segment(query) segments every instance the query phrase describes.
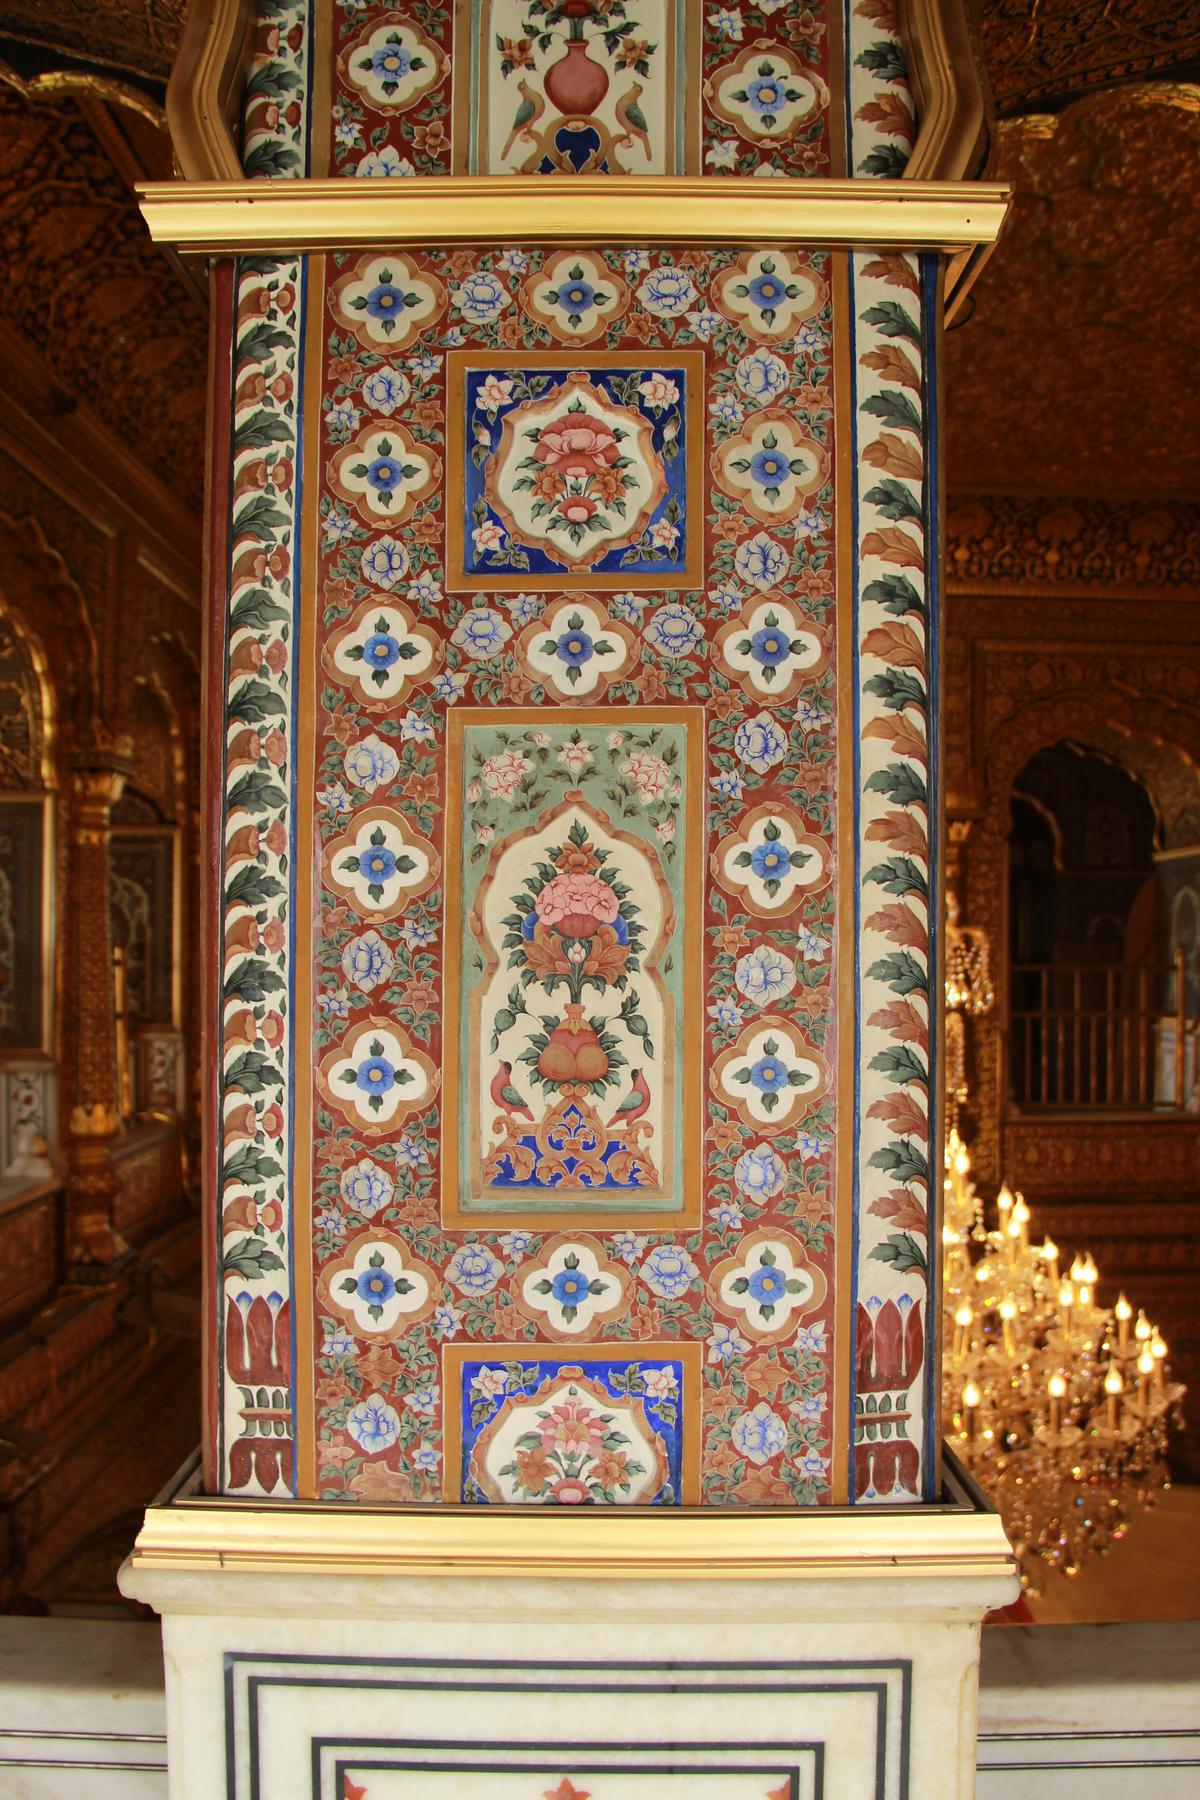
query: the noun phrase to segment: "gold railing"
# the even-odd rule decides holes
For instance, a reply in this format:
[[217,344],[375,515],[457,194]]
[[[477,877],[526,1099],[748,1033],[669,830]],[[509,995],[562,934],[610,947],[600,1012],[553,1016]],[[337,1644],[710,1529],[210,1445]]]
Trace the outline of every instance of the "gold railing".
[[[1019,1107],[1183,1109],[1196,1079],[1193,1045],[1198,1020],[1189,1004],[1187,958],[1181,950],[1171,964],[1105,965],[1072,962],[1010,965],[1007,1037],[1009,1102]],[[1173,1051],[1164,1070],[1161,1040],[1164,1026],[1173,1026]]]

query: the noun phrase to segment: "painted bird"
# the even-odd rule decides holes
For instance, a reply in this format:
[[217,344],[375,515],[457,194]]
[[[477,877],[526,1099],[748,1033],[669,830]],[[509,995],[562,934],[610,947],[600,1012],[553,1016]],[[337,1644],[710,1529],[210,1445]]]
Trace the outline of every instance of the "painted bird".
[[527,1118],[532,1121],[533,1115],[520,1092],[513,1086],[510,1079],[512,1070],[511,1063],[502,1061],[496,1074],[491,1082],[490,1093],[492,1100],[505,1111],[514,1116]]
[[641,143],[647,155],[651,154],[648,123],[637,102],[644,90],[642,85],[634,80],[628,92],[617,101],[615,110],[617,119],[624,128],[624,134],[616,141],[624,147],[632,146],[635,140]]
[[502,162],[507,159],[517,139],[524,136],[531,142],[535,141],[535,135],[532,129],[547,108],[545,98],[523,80],[519,80],[518,87],[523,99],[515,115],[512,129],[501,154]]
[[631,1069],[631,1091],[621,1100],[614,1112],[612,1122],[620,1121],[627,1125],[642,1117],[650,1106],[650,1091],[643,1072],[639,1069]]

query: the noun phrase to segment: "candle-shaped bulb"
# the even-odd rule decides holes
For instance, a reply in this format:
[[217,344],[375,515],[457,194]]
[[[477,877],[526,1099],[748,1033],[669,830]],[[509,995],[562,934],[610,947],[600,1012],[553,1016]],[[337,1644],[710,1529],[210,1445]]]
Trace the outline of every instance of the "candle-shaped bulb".
[[1046,1263],[1051,1284],[1057,1283],[1058,1277],[1058,1247],[1048,1235],[1044,1240],[1039,1254],[1041,1259]]
[[1118,1347],[1124,1349],[1128,1342],[1130,1321],[1132,1317],[1132,1308],[1123,1292],[1118,1297],[1114,1309],[1118,1330]]
[[1016,1303],[1009,1298],[1001,1302],[999,1312],[1002,1324],[1002,1333],[1005,1352],[1010,1358],[1015,1356],[1015,1340],[1013,1328],[1013,1322],[1017,1313]]
[[1050,1399],[1050,1431],[1057,1434],[1061,1428],[1062,1404],[1067,1392],[1067,1384],[1062,1375],[1056,1372],[1048,1379],[1048,1391]]
[[1124,1385],[1121,1375],[1115,1364],[1110,1362],[1104,1380],[1104,1387],[1106,1395],[1107,1427],[1114,1434],[1119,1428],[1119,1417],[1120,1397],[1123,1391]]
[[1081,1283],[1077,1290],[1077,1304],[1082,1309],[1090,1308],[1092,1301],[1092,1297],[1091,1288],[1085,1283]]
[[1086,1266],[1082,1257],[1076,1255],[1071,1265],[1070,1272],[1071,1281],[1078,1284],[1087,1281]]
[[1058,1291],[1058,1302],[1060,1306],[1069,1311],[1075,1300],[1075,1292],[1071,1282],[1064,1279],[1060,1284]]
[[965,1302],[959,1306],[954,1315],[956,1324],[965,1329],[973,1323],[974,1314],[970,1304]]
[[1143,1349],[1137,1360],[1137,1367],[1139,1375],[1148,1375],[1153,1372],[1154,1362],[1152,1351],[1148,1347]]
[[973,1379],[969,1379],[964,1386],[963,1393],[964,1405],[971,1410],[978,1407],[982,1398],[981,1391]]
[[1156,1331],[1151,1341],[1150,1349],[1154,1361],[1155,1387],[1156,1392],[1160,1394],[1165,1393],[1165,1359],[1167,1355],[1167,1344]]
[[1003,1184],[997,1196],[997,1206],[1002,1218],[1009,1213],[1014,1203],[1012,1194],[1007,1185]]
[[1099,1274],[1098,1268],[1089,1251],[1084,1258],[1084,1269],[1082,1278],[1088,1286],[1094,1288],[1098,1282]]
[[1137,1360],[1138,1384],[1138,1404],[1144,1410],[1149,1409],[1150,1385],[1155,1367],[1153,1356],[1147,1342],[1143,1347]]
[[951,1167],[961,1141],[957,1128],[952,1126],[948,1134],[945,1148],[944,1161],[947,1168]]
[[1140,1310],[1134,1328],[1134,1334],[1139,1343],[1147,1343],[1153,1335],[1153,1328],[1146,1317],[1144,1310]]
[[1156,1331],[1150,1343],[1151,1354],[1156,1361],[1162,1361],[1167,1356],[1168,1347],[1165,1341]]

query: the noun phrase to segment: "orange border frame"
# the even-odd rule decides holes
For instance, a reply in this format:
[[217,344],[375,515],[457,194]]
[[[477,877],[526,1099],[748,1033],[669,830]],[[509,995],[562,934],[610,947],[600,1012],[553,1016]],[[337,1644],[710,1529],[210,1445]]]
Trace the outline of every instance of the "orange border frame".
[[683,1363],[683,1385],[681,1397],[681,1491],[678,1505],[687,1507],[700,1505],[700,1411],[703,1393],[703,1343],[686,1340],[655,1342],[615,1338],[578,1346],[543,1342],[447,1344],[442,1347],[443,1502],[461,1506],[462,1475],[461,1390],[463,1364],[468,1360],[554,1362],[563,1365],[618,1360],[627,1352],[629,1362],[672,1359]]
[[[555,368],[588,374],[616,367],[676,369],[684,374],[688,419],[703,418],[704,382],[704,352],[693,349],[652,352],[620,349],[599,351],[567,345],[547,352],[516,348],[512,351],[451,350],[446,353],[446,470],[465,469],[467,453],[464,426],[464,375],[466,368]],[[464,568],[465,533],[461,494],[456,492],[446,514],[445,593],[524,591],[555,593],[585,590],[593,593],[619,591],[638,584],[639,576],[629,569],[604,574],[594,570],[465,574],[458,572]],[[673,575],[652,575],[655,591],[699,590],[703,587],[704,463],[704,428],[685,432],[685,569]]]
[[[461,1163],[457,1128],[443,1132],[441,1163],[442,1224],[446,1230],[497,1230],[518,1220],[541,1229],[618,1229],[637,1227],[667,1232],[694,1228],[702,1221],[703,1083],[700,1021],[703,1015],[703,883],[698,881],[695,904],[687,880],[691,855],[702,855],[705,722],[702,706],[638,708],[632,716],[640,724],[683,724],[687,737],[684,842],[696,850],[685,854],[685,910],[683,920],[684,985],[675,1038],[682,1047],[682,1118],[679,1125],[682,1152],[683,1194],[676,1208],[602,1209],[538,1206],[525,1196],[512,1206],[463,1206],[459,1198]],[[461,830],[448,824],[443,849],[445,959],[443,981],[443,1112],[457,1100],[461,1075],[460,1041],[462,993],[459,946],[462,918]],[[446,820],[453,819],[463,781],[463,741],[469,727],[502,722],[516,727],[542,723],[549,717],[561,725],[612,726],[622,713],[612,706],[585,708],[452,709],[447,730]]]

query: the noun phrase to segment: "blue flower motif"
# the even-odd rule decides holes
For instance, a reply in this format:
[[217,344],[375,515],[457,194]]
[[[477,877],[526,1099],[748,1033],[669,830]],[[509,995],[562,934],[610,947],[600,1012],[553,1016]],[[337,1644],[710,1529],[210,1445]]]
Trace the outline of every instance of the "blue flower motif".
[[412,1451],[412,1461],[415,1468],[430,1472],[436,1471],[440,1465],[439,1451],[427,1440],[422,1440],[421,1445]]
[[797,1464],[800,1474],[811,1480],[818,1481],[824,1478],[827,1466],[827,1459],[823,1457],[813,1448],[809,1448]]
[[367,582],[389,592],[408,572],[410,564],[407,552],[396,539],[388,535],[367,546],[360,559],[360,568],[364,578]]
[[740,579],[748,585],[763,591],[773,586],[784,578],[788,571],[789,557],[784,546],[761,531],[756,536],[741,543],[735,553],[735,569]]
[[789,459],[779,451],[764,449],[759,450],[750,460],[749,473],[751,481],[755,484],[764,488],[778,488],[791,472]]
[[616,1234],[612,1241],[612,1252],[621,1260],[631,1265],[636,1262],[644,1249],[645,1238],[633,1232],[626,1230]]
[[410,710],[400,722],[400,735],[403,742],[431,743],[436,740],[436,728],[433,722]]
[[622,260],[626,277],[631,281],[648,269],[650,264],[650,256],[648,251],[644,249],[631,249],[623,252]]
[[719,329],[723,322],[721,315],[709,309],[702,309],[687,312],[687,321],[697,339],[705,343],[710,342],[715,332]]
[[595,304],[596,292],[590,283],[583,279],[573,279],[563,283],[552,294],[547,296],[553,304],[569,315],[580,316]]
[[728,1365],[749,1349],[748,1341],[732,1327],[720,1324],[716,1324],[712,1333],[707,1340],[708,1353],[707,1360],[710,1365]]
[[761,1092],[777,1094],[789,1086],[789,1067],[777,1056],[765,1055],[751,1065],[748,1074],[751,1084]]
[[564,632],[553,644],[553,652],[566,666],[578,668],[591,659],[594,653],[593,640],[589,634],[582,630]]
[[407,303],[405,291],[391,282],[380,282],[370,289],[365,297],[365,309],[369,316],[376,319],[388,320],[398,318],[406,309]]
[[411,1168],[417,1168],[425,1159],[426,1153],[424,1147],[416,1138],[409,1134],[405,1134],[394,1144],[394,1151],[397,1162]]
[[450,1338],[455,1335],[461,1322],[460,1314],[452,1307],[443,1304],[436,1307],[433,1314],[433,1323],[435,1328],[443,1337]]
[[405,922],[401,930],[401,938],[410,949],[421,949],[436,941],[437,935],[437,927],[425,920],[413,919]]
[[744,416],[742,407],[732,395],[725,393],[718,395],[711,404],[709,409],[714,418],[720,423],[732,427],[740,423]]
[[760,1144],[745,1151],[734,1166],[734,1180],[739,1189],[753,1200],[762,1201],[772,1198],[782,1190],[786,1177],[785,1167],[776,1152],[768,1144]]
[[394,957],[389,947],[374,929],[348,943],[342,953],[341,966],[346,979],[366,993],[389,980],[394,968]]
[[390,41],[375,48],[371,55],[369,64],[371,72],[385,84],[397,84],[411,71],[413,60],[411,53],[400,43]]
[[500,1242],[507,1256],[513,1260],[519,1260],[532,1251],[536,1240],[531,1233],[521,1230],[512,1230],[501,1235]]
[[829,950],[829,942],[814,932],[809,927],[803,926],[798,935],[798,948],[801,956],[807,962],[818,962],[824,960]]
[[787,1298],[786,1274],[779,1267],[761,1264],[747,1273],[747,1290],[758,1306],[773,1307]]
[[497,654],[512,635],[512,628],[499,612],[487,607],[473,609],[465,614],[452,634],[451,641],[468,656],[477,660],[489,658]]
[[395,1191],[395,1183],[388,1172],[369,1158],[364,1158],[344,1172],[340,1185],[341,1192],[346,1202],[366,1218],[371,1218],[390,1203]]
[[362,147],[363,142],[360,127],[356,121],[347,119],[340,119],[335,122],[334,133],[336,144],[343,149]]
[[410,600],[422,607],[438,607],[442,600],[442,590],[434,576],[426,569],[409,584],[407,593]]
[[697,1275],[696,1265],[685,1248],[669,1244],[660,1244],[653,1249],[641,1267],[642,1278],[653,1293],[663,1298],[677,1299],[688,1291]]
[[786,1447],[787,1431],[785,1423],[771,1408],[767,1402],[761,1401],[752,1410],[740,1415],[731,1426],[731,1438],[737,1450],[751,1462],[761,1466],[776,1456]]
[[646,602],[644,598],[631,592],[627,592],[613,595],[611,603],[611,612],[619,619],[636,626],[640,625]]
[[344,1221],[339,1210],[333,1206],[329,1206],[314,1214],[313,1222],[317,1232],[326,1234],[331,1238],[340,1238],[344,1233]]
[[817,1134],[805,1132],[798,1135],[797,1148],[800,1155],[807,1160],[819,1159],[824,1153],[826,1148],[826,1142]]
[[746,86],[747,101],[753,110],[760,114],[777,113],[787,102],[786,83],[777,76],[760,74],[749,81]]
[[429,351],[425,351],[409,359],[409,366],[418,378],[425,381],[431,380],[439,371],[441,364],[441,356]]
[[804,1353],[815,1355],[824,1353],[826,1346],[824,1322],[819,1321],[811,1325],[801,1327],[796,1337],[796,1347]]
[[729,998],[722,998],[709,1007],[709,1014],[720,1029],[727,1031],[736,1031],[742,1023],[742,1015],[735,1002]]
[[394,145],[386,145],[380,150],[371,152],[360,160],[355,171],[357,177],[390,179],[411,177],[415,175],[415,168],[410,160],[402,157]]
[[461,285],[453,291],[452,300],[471,324],[491,323],[511,303],[511,295],[495,275],[487,271],[477,270],[463,279]]
[[384,1057],[372,1057],[365,1058],[355,1071],[355,1085],[359,1090],[373,1095],[386,1093],[395,1085],[396,1071],[394,1065]]
[[590,1286],[587,1275],[578,1269],[562,1269],[551,1278],[550,1285],[551,1297],[558,1306],[565,1308],[576,1308],[589,1297]]
[[806,701],[798,705],[795,716],[797,722],[803,730],[811,732],[821,729],[824,723],[824,716],[819,705],[811,701]]
[[764,839],[752,847],[750,854],[750,866],[755,876],[766,881],[783,879],[790,870],[790,855],[781,842],[771,842]]
[[493,1290],[504,1271],[503,1264],[486,1245],[479,1244],[467,1244],[459,1247],[445,1269],[447,1277],[462,1293],[483,1294]]
[[523,274],[528,268],[528,259],[524,251],[517,249],[508,249],[501,254],[498,265],[510,274]]
[[740,774],[735,770],[720,770],[713,778],[712,784],[714,789],[722,798],[735,800],[740,797],[743,790],[743,783]]
[[715,1210],[714,1219],[719,1230],[740,1230],[744,1223],[744,1216],[740,1207],[732,1200],[727,1200],[720,1203]]
[[661,317],[678,317],[689,310],[697,298],[697,291],[687,271],[671,266],[662,266],[648,273],[637,290],[638,296],[647,310]]
[[724,584],[709,592],[709,603],[711,607],[727,616],[731,615],[741,609],[744,597],[738,588],[730,584]]
[[400,1422],[397,1414],[381,1395],[373,1394],[359,1402],[347,1418],[346,1430],[367,1454],[375,1454],[389,1448],[397,1441],[400,1431]]
[[322,993],[317,1000],[317,1008],[329,1022],[348,1018],[349,1008],[348,996],[343,991],[335,990]]
[[448,704],[452,704],[461,697],[467,685],[468,677],[464,672],[442,670],[433,682],[433,692],[436,698]]
[[713,31],[733,41],[742,41],[744,21],[740,13],[732,8],[718,8],[709,14],[709,24]]
[[755,1005],[768,1005],[789,992],[795,983],[795,969],[793,963],[781,952],[772,946],[762,944],[739,960],[735,972],[735,980],[738,991]]
[[347,397],[338,401],[330,403],[327,410],[327,421],[331,432],[340,435],[350,435],[358,428],[360,413]]
[[[375,735],[348,748],[343,764],[348,779],[366,791],[372,793],[395,778],[399,765],[395,751]],[[386,646],[380,646],[378,654],[392,660]]]
[[767,402],[774,399],[787,388],[790,382],[790,375],[786,364],[772,352],[764,348],[752,352],[740,359],[736,367],[735,376],[739,386],[749,399],[760,402]]
[[394,1278],[385,1268],[368,1266],[358,1273],[356,1284],[357,1297],[369,1305],[384,1306],[393,1299],[396,1293],[396,1283]]
[[821,351],[824,346],[824,335],[817,326],[807,324],[800,327],[793,336],[793,344],[797,350],[811,356]]
[[690,607],[680,602],[670,602],[657,608],[646,627],[646,639],[660,654],[673,658],[681,657],[691,651],[703,636],[703,629]]
[[797,515],[793,521],[794,530],[799,535],[812,537],[821,535],[828,529],[828,522],[825,514],[818,508],[813,507],[806,510]]
[[323,529],[326,539],[331,542],[340,542],[354,535],[355,527],[346,509],[341,506],[335,505],[330,507],[323,520]]
[[763,712],[753,719],[743,720],[735,732],[734,747],[737,757],[762,775],[783,760],[787,753],[787,738],[770,713]]
[[504,603],[511,613],[514,626],[518,629],[532,622],[541,612],[544,602],[542,596],[528,593],[519,593],[505,598]]
[[326,1329],[320,1352],[321,1356],[343,1360],[354,1354],[355,1340],[342,1325]]
[[359,871],[371,884],[384,885],[395,877],[397,872],[397,861],[395,852],[385,845],[371,845],[359,857]]
[[348,812],[351,808],[351,800],[340,782],[326,785],[317,790],[316,797],[320,805],[339,815]]
[[361,393],[364,400],[375,412],[389,415],[406,402],[411,392],[411,383],[406,375],[383,364],[364,379],[361,385]]
[[434,1386],[415,1390],[405,1395],[404,1403],[408,1409],[419,1416],[432,1416],[437,1402],[437,1390]]

